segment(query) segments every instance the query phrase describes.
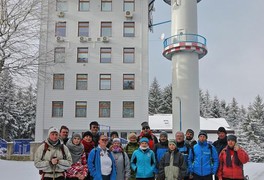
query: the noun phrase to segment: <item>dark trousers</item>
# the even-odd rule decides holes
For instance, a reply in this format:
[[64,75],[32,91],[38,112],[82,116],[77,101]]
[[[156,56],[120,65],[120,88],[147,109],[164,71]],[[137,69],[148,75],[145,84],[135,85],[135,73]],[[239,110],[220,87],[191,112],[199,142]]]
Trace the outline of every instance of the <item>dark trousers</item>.
[[196,174],[193,174],[193,180],[213,180],[212,175],[211,174],[206,176],[200,176]]
[[223,178],[223,180],[245,180],[243,179],[233,179],[227,178]]
[[110,180],[110,175],[102,175],[102,180]]
[[[55,178],[55,180],[64,180],[66,179],[62,176]],[[53,178],[45,177],[44,176],[43,180],[53,180]]]
[[153,178],[136,178],[136,180],[155,180],[154,176]]
[[215,176],[214,174],[215,180],[218,180],[218,178],[216,174]]

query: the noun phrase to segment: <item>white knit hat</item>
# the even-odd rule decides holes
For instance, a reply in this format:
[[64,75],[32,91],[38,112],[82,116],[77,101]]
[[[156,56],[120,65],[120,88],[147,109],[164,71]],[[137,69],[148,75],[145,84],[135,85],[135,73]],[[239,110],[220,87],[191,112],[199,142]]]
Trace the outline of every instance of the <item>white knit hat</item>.
[[48,136],[49,136],[51,132],[57,132],[59,135],[59,130],[57,128],[53,127],[51,127],[48,132]]
[[113,144],[115,142],[119,142],[120,143],[121,142],[120,138],[114,138],[113,140]]

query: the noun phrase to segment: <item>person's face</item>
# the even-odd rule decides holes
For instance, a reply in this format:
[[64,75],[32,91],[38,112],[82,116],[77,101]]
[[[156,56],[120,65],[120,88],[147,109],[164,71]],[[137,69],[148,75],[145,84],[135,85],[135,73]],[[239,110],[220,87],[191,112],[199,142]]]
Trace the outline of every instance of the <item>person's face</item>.
[[137,142],[137,137],[133,136],[128,140],[133,143]]
[[236,143],[235,141],[231,140],[230,140],[227,142],[229,147],[232,149],[233,149]]
[[104,149],[105,149],[108,142],[108,140],[107,136],[103,135],[101,137],[100,135],[99,143],[100,147]]
[[141,142],[140,146],[145,148],[148,147],[148,143],[146,142]]
[[91,129],[90,129],[92,133],[93,134],[97,134],[97,133],[99,130],[99,126],[95,125],[91,125]]
[[192,140],[193,138],[193,134],[189,132],[187,132],[186,135],[185,135],[187,140]]
[[161,135],[160,138],[160,142],[165,142],[167,139],[167,137],[163,135]]
[[79,145],[81,140],[79,137],[74,137],[73,140],[73,144],[75,145]]
[[115,147],[120,147],[121,146],[120,142],[114,142],[113,145]]
[[117,138],[119,137],[115,134],[114,133],[111,137],[111,139]]
[[206,141],[207,140],[205,135],[200,135],[198,138],[201,143],[202,141],[202,143]]
[[87,142],[91,142],[92,141],[92,137],[90,136],[86,136],[82,139]]
[[59,136],[57,132],[51,132],[49,136],[49,139],[55,142],[56,141],[58,140]]
[[227,135],[223,132],[219,132],[218,135],[219,140],[220,139],[224,139],[226,136]]
[[171,151],[174,151],[176,148],[177,147],[173,144],[169,144],[169,146],[168,146]]
[[62,129],[60,132],[60,136],[63,140],[64,139],[68,138],[68,133],[70,132],[66,129]]
[[184,134],[182,133],[177,133],[175,137],[177,143],[178,142],[183,142],[184,140]]
[[146,126],[142,128],[142,132],[145,134],[148,134],[150,130],[150,127],[148,126]]

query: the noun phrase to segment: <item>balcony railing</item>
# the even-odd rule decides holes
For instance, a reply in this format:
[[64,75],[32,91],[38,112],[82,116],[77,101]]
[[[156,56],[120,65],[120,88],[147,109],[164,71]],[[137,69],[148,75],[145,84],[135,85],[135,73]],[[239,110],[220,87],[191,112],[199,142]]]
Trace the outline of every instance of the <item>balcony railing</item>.
[[170,45],[175,44],[182,42],[189,42],[198,43],[203,45],[206,46],[206,38],[203,37],[203,36],[195,34],[177,34],[179,35],[175,35],[165,39],[163,43],[164,47],[165,48]]

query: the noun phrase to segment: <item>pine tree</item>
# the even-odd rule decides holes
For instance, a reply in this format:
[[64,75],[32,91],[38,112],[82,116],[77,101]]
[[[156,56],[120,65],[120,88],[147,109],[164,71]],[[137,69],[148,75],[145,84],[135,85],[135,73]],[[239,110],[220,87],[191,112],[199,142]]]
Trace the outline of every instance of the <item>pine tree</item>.
[[163,90],[162,99],[163,101],[162,106],[162,110],[161,108],[162,113],[167,114],[172,114],[172,84],[170,84],[164,88]]
[[204,95],[202,90],[200,90],[200,116],[206,118],[212,118],[212,110],[211,112],[212,107],[212,103],[210,95],[208,89]]
[[235,98],[233,96],[232,101],[228,106],[228,111],[227,120],[229,124],[233,129],[237,129],[238,127],[240,117],[239,116],[239,107],[237,102]]
[[1,135],[3,138],[9,141],[10,140],[17,136],[17,132],[18,128],[17,123],[15,117],[17,113],[15,100],[15,86],[12,78],[8,71],[3,71],[0,75],[0,120],[1,118],[0,124],[1,130],[0,128]]
[[220,111],[219,111],[221,119],[222,118],[226,118],[227,114],[227,109],[225,100],[221,100],[220,105]]
[[162,92],[159,84],[158,83],[157,79],[155,77],[150,87],[149,94],[149,113],[150,115],[162,113],[161,111],[162,107]]
[[218,96],[215,96],[213,102],[212,103],[211,114],[213,118],[220,118],[221,117],[220,112],[220,103],[217,97]]

